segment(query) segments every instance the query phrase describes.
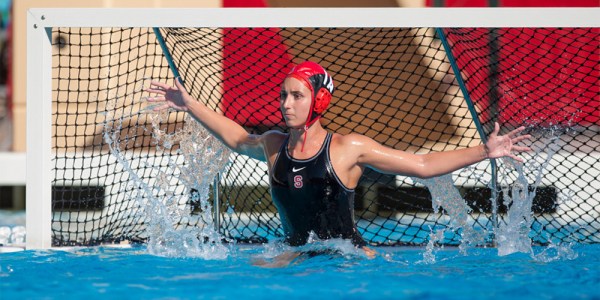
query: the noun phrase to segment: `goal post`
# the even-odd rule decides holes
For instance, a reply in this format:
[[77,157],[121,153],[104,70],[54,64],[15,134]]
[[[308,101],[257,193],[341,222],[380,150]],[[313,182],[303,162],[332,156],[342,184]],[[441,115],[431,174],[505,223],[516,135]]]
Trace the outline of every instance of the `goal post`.
[[[370,30],[379,32],[373,39],[391,43],[403,38],[391,35],[394,30],[419,35],[410,43],[395,50],[411,49],[423,59],[416,63],[410,57],[403,63],[411,70],[429,78],[447,94],[429,92],[419,79],[385,63],[402,57],[396,52],[384,53],[388,60],[380,62],[377,57],[365,56],[365,61],[373,61],[375,66],[354,66],[359,74],[376,78],[364,83],[344,69],[357,63],[347,56],[358,55],[353,45],[340,44],[339,57],[329,57],[327,52],[336,50],[324,47],[319,55],[310,47],[284,52],[261,37],[247,42],[269,45],[278,56],[272,69],[285,69],[287,64],[314,55],[331,66],[348,83],[338,82],[347,97],[341,100],[329,117],[329,129],[372,134],[408,151],[435,151],[466,146],[480,141],[482,129],[474,125],[480,119],[464,100],[448,61],[444,54],[444,46],[435,41],[435,28],[599,28],[598,8],[537,8],[519,9],[507,8],[463,9],[363,8],[171,9],[101,9],[37,8],[28,10],[27,37],[27,249],[41,249],[64,245],[85,245],[139,238],[142,226],[106,227],[97,233],[88,227],[105,226],[104,211],[120,215],[118,223],[145,222],[127,211],[135,208],[122,200],[131,196],[125,175],[118,177],[123,171],[106,152],[107,146],[101,142],[102,133],[88,134],[94,127],[76,118],[98,120],[95,113],[119,102],[142,97],[138,83],[129,81],[130,76],[139,82],[156,75],[162,81],[173,80],[160,48],[153,39],[153,27],[163,31],[183,74],[198,74],[208,85],[185,87],[213,108],[232,118],[244,118],[251,130],[264,130],[256,116],[234,102],[221,103],[219,97],[227,99],[227,89],[241,85],[233,75],[224,79],[217,75],[232,67],[219,59],[206,63],[197,61],[198,57],[218,57],[226,53],[245,63],[257,61],[261,58],[246,60],[247,53],[229,52],[217,45],[232,43],[245,47],[244,41],[229,41],[227,35],[245,38],[245,29],[291,28],[285,32],[271,32],[266,35],[294,41],[307,37],[315,44],[321,39],[336,41],[335,35],[351,35],[365,27],[365,36],[370,36]],[[226,175],[221,177],[220,197],[245,197],[255,199],[250,212],[237,200],[215,209],[228,217],[221,226],[234,226],[243,219],[254,219],[242,229],[227,229],[224,235],[231,238],[254,240],[258,232],[276,236],[278,232],[272,206],[262,206],[265,195],[264,165],[234,157]],[[433,119],[439,118],[437,108],[422,102],[425,97],[439,98],[447,111],[462,115],[463,121],[446,120],[442,125],[420,124],[419,130],[406,128],[419,125],[419,121],[403,125],[405,141],[394,135],[377,119],[388,118],[385,111],[390,108],[409,119],[414,112],[404,104],[393,104],[386,94],[406,95]],[[371,211],[368,204],[360,218],[371,220],[362,229],[373,236],[373,243],[384,244],[407,232],[396,232],[396,223],[408,219],[416,219],[418,233],[410,233],[411,237],[399,242],[419,244],[427,239],[429,221],[436,218],[429,213],[421,220],[422,213],[399,215],[386,211],[389,220],[374,221],[379,211]],[[137,160],[154,145],[146,141],[153,135],[145,133],[144,117],[139,114],[122,125],[127,129],[119,134],[131,138],[122,142],[139,168],[140,176],[153,182],[155,174],[145,173],[143,165],[149,162]],[[55,214],[53,206],[53,185],[72,180],[68,193],[112,195],[112,200],[93,199],[83,203],[88,215],[64,208],[65,213]],[[403,178],[388,178],[384,185],[380,178],[366,180],[375,182],[360,196],[367,199],[379,191],[386,191],[389,199],[398,194],[397,188],[411,180]],[[80,47],[65,55],[65,64],[71,55],[82,55],[76,66],[84,71],[77,72],[66,66],[58,69],[53,61],[61,60],[59,47],[80,41]],[[443,130],[435,129],[449,123],[468,135],[466,139],[454,139]],[[70,86],[68,81],[54,80],[60,76],[83,76],[87,80],[85,86]],[[184,124],[182,113],[169,118],[166,131],[179,128]],[[420,91],[405,93],[392,82],[395,76]],[[162,169],[168,168],[170,163],[163,160],[166,151],[149,161]],[[386,85],[383,91],[377,85],[378,75],[371,72],[379,67],[389,73],[380,78]],[[74,28],[82,34],[64,42],[60,37],[61,33],[68,34],[70,28]],[[82,108],[82,113],[56,115],[70,105]],[[484,162],[474,169],[487,175],[479,176],[476,181],[493,173]],[[189,206],[188,189],[178,185],[182,203]],[[592,164],[592,181],[598,179],[593,157],[582,160]],[[351,89],[353,83],[369,91],[368,97]],[[118,107],[120,116],[133,112],[130,102],[127,107]],[[388,198],[372,205],[395,207]],[[598,223],[597,214],[585,215],[586,222]],[[265,118],[272,128],[280,128],[276,118]],[[257,91],[244,86],[241,93],[248,97]],[[306,28],[332,32],[314,36]],[[68,155],[57,157],[57,148],[60,143]],[[461,183],[467,186],[472,177],[458,176]],[[598,122],[586,105],[583,112],[591,114],[592,126]],[[353,116],[344,115],[344,104],[352,108]],[[253,66],[239,65],[231,70],[251,70]],[[249,190],[238,178],[251,182],[255,188]],[[60,136],[51,129],[57,125],[65,130]],[[432,44],[431,48],[420,49],[422,40]],[[382,47],[370,46],[359,51],[363,53]],[[200,50],[193,43],[203,39],[205,43]],[[488,217],[475,218],[475,223],[486,222]],[[464,63],[466,54],[452,64]],[[202,51],[198,56],[189,56],[191,51]],[[418,136],[423,130],[430,135],[425,138]],[[598,241],[598,232],[591,234],[593,241]],[[108,209],[100,207],[114,203],[120,203]],[[436,142],[441,137],[451,146]],[[599,146],[591,146],[591,152],[600,151]],[[350,128],[337,120],[354,124]],[[65,225],[53,229],[53,222]],[[244,210],[239,215],[227,211]],[[135,40],[124,40],[135,33]],[[597,190],[591,192],[591,198],[599,194]],[[458,31],[449,33],[458,36],[464,33]],[[79,125],[78,129],[69,128],[70,124]],[[121,68],[129,75],[121,77]],[[82,223],[68,223],[72,218]],[[379,115],[369,116],[371,109]],[[342,59],[347,65],[335,63]],[[461,48],[463,54],[471,49]],[[256,216],[263,213],[269,217]]]
[[26,165],[26,224],[27,228],[26,245],[27,249],[43,249],[51,247],[51,225],[52,221],[51,198],[51,154],[52,80],[52,48],[51,43],[52,27],[43,26],[41,17],[33,12],[28,14],[27,43],[27,133],[26,140],[27,144]]

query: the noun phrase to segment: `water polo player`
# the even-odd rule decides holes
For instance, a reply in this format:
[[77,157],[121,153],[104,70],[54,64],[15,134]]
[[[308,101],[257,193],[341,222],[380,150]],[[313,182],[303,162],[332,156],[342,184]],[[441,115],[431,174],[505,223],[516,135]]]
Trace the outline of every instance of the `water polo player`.
[[365,169],[370,168],[384,173],[427,178],[445,174],[489,158],[510,157],[520,161],[516,153],[530,149],[516,144],[530,136],[518,134],[525,128],[518,128],[503,136],[498,136],[499,128],[498,124],[484,145],[450,151],[415,154],[387,147],[366,136],[354,133],[345,135],[329,132],[321,126],[320,118],[333,98],[334,81],[320,65],[308,61],[295,66],[282,82],[280,94],[280,110],[288,128],[287,132],[269,131],[259,135],[250,134],[240,125],[209,108],[189,95],[179,81],[175,80],[175,87],[153,80],[148,92],[155,95],[147,101],[164,103],[155,107],[156,111],[169,108],[187,112],[232,150],[267,163],[269,172],[272,196],[282,222],[286,241],[293,246],[305,244],[311,232],[321,239],[339,238],[351,240],[354,245],[370,252],[357,229],[353,209],[355,189]]

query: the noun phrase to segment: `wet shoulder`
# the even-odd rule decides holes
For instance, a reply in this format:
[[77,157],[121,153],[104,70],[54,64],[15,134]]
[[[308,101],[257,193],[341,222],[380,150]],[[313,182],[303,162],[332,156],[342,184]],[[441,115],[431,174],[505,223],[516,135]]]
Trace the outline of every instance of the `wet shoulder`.
[[270,160],[272,161],[281,148],[281,147],[287,138],[289,134],[275,130],[271,130],[262,134],[263,142],[265,146],[265,151]]
[[262,134],[264,141],[266,145],[275,144],[277,144],[281,145],[285,140],[288,136],[289,134],[280,131],[274,130],[270,130]]
[[331,142],[331,151],[332,155],[342,155],[346,157],[352,156],[357,157],[361,155],[368,147],[372,147],[372,139],[363,135],[355,133],[351,133],[346,135],[337,134],[333,134]]
[[332,145],[340,146],[345,148],[358,148],[370,145],[374,140],[366,136],[356,133],[350,133],[345,135],[334,133],[332,137],[332,142],[331,140]]

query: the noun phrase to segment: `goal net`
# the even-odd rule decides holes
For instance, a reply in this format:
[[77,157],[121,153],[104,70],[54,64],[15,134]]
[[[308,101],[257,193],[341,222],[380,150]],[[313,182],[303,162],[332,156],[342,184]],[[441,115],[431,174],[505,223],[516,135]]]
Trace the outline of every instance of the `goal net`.
[[[535,243],[564,242],[599,243],[600,215],[599,54],[600,30],[596,28],[469,28],[387,27],[158,27],[74,27],[56,26],[51,29],[52,59],[51,164],[52,246],[105,244],[124,241],[145,242],[148,238],[148,227],[157,211],[173,216],[176,227],[201,231],[212,225],[225,240],[244,242],[264,242],[282,237],[283,231],[270,195],[266,164],[232,153],[216,142],[199,141],[208,135],[182,112],[151,113],[144,99],[149,79],[173,84],[175,70],[184,80],[185,87],[193,97],[245,127],[250,132],[259,134],[271,129],[285,130],[278,104],[280,84],[292,66],[307,59],[322,64],[333,77],[336,88],[332,102],[323,119],[324,128],[340,134],[361,133],[391,148],[418,153],[452,150],[481,144],[493,130],[494,122],[501,123],[503,133],[523,125],[532,136],[534,152],[522,155],[527,162],[521,166],[507,159],[482,162],[440,178],[424,180],[366,170],[356,190],[354,208],[358,227],[365,239],[373,245],[422,245],[433,239],[440,244],[458,245],[466,232],[478,235],[477,244],[492,244],[520,212],[527,221],[526,233]],[[171,208],[149,208],[149,197]]]

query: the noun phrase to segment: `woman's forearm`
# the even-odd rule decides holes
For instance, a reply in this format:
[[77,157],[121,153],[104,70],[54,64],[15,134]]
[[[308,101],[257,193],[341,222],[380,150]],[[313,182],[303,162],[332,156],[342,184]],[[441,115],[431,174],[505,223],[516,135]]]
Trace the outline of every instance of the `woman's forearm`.
[[486,159],[488,158],[487,152],[484,145],[480,145],[478,146],[450,151],[429,153],[422,156],[423,163],[422,166],[422,177],[426,178],[438,176],[449,173],[468,166]]
[[194,119],[200,123],[212,134],[231,149],[235,151],[239,150],[240,146],[248,136],[248,132],[240,125],[234,121],[210,109],[206,106],[198,101],[194,101],[191,105],[188,106],[188,112]]

